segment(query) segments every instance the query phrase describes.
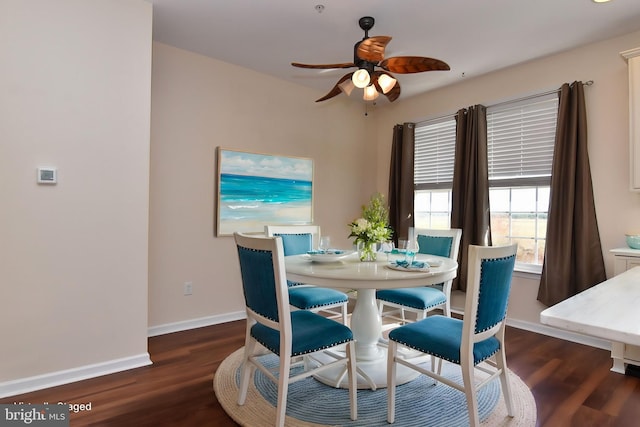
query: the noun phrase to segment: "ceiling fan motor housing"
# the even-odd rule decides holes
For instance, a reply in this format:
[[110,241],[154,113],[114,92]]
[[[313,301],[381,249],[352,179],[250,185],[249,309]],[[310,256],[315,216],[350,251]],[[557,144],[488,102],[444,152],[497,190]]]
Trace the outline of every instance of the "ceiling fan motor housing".
[[[360,58],[357,53],[359,45],[360,45],[362,41],[358,41],[354,46],[354,52],[353,61],[356,67],[360,69],[366,69],[369,73],[373,73],[374,67],[377,63],[370,62],[366,60]],[[364,40],[367,38],[363,39]]]

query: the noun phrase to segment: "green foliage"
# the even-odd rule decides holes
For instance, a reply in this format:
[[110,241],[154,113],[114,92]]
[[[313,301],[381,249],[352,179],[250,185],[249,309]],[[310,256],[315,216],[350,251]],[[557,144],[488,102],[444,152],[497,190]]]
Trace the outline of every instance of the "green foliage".
[[368,221],[375,224],[387,226],[389,221],[389,216],[387,206],[384,200],[384,196],[380,193],[376,193],[376,194],[372,196],[368,205],[362,205],[362,217]]
[[362,217],[352,221],[349,225],[350,229],[350,233],[349,237],[356,237],[355,242],[374,243],[385,242],[391,238],[392,234],[392,229],[388,226],[389,217],[388,210],[384,200],[384,195],[377,193],[372,196],[368,205],[362,205]]

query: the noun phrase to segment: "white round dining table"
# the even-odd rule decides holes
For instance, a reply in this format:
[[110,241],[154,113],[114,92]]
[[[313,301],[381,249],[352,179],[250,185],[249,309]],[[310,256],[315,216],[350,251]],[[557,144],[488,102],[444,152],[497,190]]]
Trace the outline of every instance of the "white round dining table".
[[[400,257],[392,254],[389,262],[385,254],[379,253],[377,262],[360,262],[356,252],[338,261],[332,262],[315,262],[306,254],[289,256],[285,257],[285,267],[288,280],[317,286],[357,291],[356,303],[350,319],[350,324],[356,343],[356,356],[359,375],[358,387],[375,389],[379,387],[386,387],[386,349],[379,346],[382,330],[382,321],[378,308],[375,295],[377,289],[388,289],[414,287],[437,284],[456,278],[458,263],[453,259],[418,253],[416,260],[420,261],[435,260],[442,262],[436,267],[430,266],[428,271],[401,271],[390,268],[393,261]],[[335,376],[328,370],[326,375],[320,374],[321,381],[333,386],[341,386],[342,375]],[[405,378],[401,370],[398,370],[398,385],[415,378],[415,371],[407,370]]]

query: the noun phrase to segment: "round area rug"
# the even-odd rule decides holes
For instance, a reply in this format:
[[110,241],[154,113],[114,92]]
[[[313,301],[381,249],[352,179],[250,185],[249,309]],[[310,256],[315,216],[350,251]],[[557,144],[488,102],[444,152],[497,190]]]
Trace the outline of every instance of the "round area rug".
[[[387,422],[387,389],[369,390],[358,390],[358,421],[351,421],[349,417],[349,399],[347,390],[333,388],[309,378],[290,384],[288,393],[286,426],[304,427],[337,426],[359,427],[390,426]],[[396,419],[393,425],[401,427],[439,427],[468,426],[469,422],[465,397],[463,393],[422,375],[415,380],[396,388]],[[243,351],[242,347],[226,358],[215,373],[213,385],[217,399],[228,414],[239,424],[246,427],[268,427],[273,425],[275,418],[275,402],[277,398],[277,386],[256,369],[254,384],[250,384],[245,405],[241,406],[237,404],[238,388]],[[510,371],[509,375],[513,398],[515,415],[512,419],[507,414],[499,383],[497,378],[483,388],[478,395],[480,417],[484,427],[531,427],[536,425],[536,404],[531,392],[521,379]],[[442,370],[443,375],[461,383],[460,366],[444,362]],[[263,356],[265,364],[277,366],[278,360],[275,355]]]

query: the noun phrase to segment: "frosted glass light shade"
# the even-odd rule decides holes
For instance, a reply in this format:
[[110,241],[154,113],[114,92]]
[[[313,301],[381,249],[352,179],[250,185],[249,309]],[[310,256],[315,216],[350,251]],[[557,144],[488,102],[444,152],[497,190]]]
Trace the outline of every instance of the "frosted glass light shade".
[[376,99],[379,95],[374,85],[371,85],[364,88],[364,92],[363,99],[367,101],[371,101]]
[[353,73],[352,77],[352,81],[355,86],[356,87],[360,88],[364,88],[368,86],[370,82],[370,76],[367,70],[365,69],[360,69]]
[[355,86],[352,81],[351,79],[347,79],[338,85],[338,86],[342,92],[346,94],[347,96],[351,96],[350,95]]
[[395,85],[397,81],[396,79],[386,74],[382,74],[378,79],[378,83],[384,94],[388,93]]

